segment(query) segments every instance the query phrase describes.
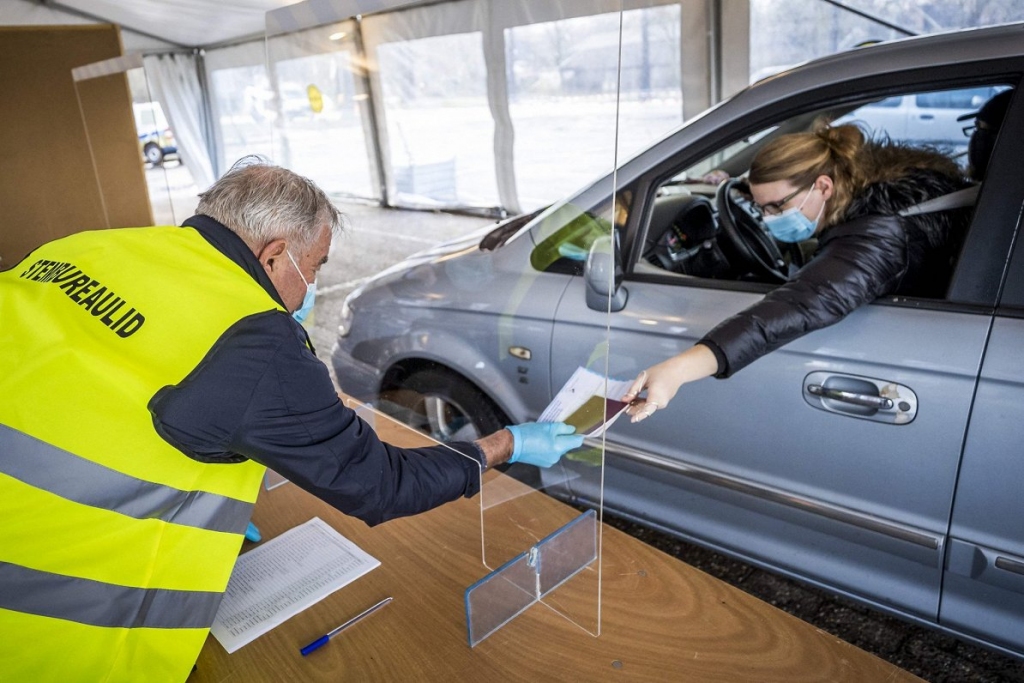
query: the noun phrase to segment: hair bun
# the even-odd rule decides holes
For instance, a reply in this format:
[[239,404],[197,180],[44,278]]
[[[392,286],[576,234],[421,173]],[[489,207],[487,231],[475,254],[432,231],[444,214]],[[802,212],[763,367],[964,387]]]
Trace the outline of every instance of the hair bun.
[[865,137],[861,128],[853,124],[843,124],[836,126],[825,125],[816,129],[815,133],[828,147],[834,158],[846,160],[852,160],[864,145]]

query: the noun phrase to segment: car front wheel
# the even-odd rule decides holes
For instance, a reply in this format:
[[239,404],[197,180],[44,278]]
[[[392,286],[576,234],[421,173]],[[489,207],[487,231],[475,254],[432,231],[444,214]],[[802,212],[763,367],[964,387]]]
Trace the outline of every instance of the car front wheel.
[[397,378],[381,391],[379,407],[385,413],[440,442],[459,441],[470,441],[494,432],[509,424],[506,416],[494,403],[467,380],[454,372],[435,368],[416,371]]

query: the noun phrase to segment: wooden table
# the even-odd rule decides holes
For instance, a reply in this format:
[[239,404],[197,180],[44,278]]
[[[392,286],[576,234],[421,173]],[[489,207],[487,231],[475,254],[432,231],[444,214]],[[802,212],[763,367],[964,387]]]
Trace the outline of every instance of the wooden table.
[[[594,637],[542,605],[534,606],[472,649],[467,644],[463,590],[488,573],[481,561],[479,501],[462,499],[416,517],[395,520],[373,528],[340,513],[291,484],[261,493],[253,519],[267,540],[317,515],[380,561],[382,565],[229,656],[211,635],[202,651],[190,683],[273,681],[486,681],[673,681],[918,681],[916,677],[613,528],[603,527],[602,617],[601,636]],[[305,658],[298,649],[388,595],[394,601]],[[378,422],[381,437],[399,446],[422,445],[409,433],[393,434]],[[567,506],[546,498],[563,515]]]

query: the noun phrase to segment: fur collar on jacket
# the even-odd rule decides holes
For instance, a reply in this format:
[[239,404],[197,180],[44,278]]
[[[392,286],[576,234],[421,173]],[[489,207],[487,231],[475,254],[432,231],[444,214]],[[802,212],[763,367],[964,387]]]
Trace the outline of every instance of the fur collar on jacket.
[[[969,183],[964,177],[953,177],[934,170],[921,170],[915,174],[892,180],[877,182],[869,185],[852,200],[844,216],[845,221],[868,215],[885,215],[894,216],[901,211],[924,201],[968,187]],[[911,240],[922,240],[931,248],[953,247],[958,248],[962,230],[965,224],[966,211],[959,209],[921,214],[901,219],[907,230]]]

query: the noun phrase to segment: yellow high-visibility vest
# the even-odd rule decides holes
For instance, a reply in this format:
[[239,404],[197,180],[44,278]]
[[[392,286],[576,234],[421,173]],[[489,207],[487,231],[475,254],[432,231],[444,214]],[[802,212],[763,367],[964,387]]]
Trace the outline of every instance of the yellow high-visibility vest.
[[157,435],[147,404],[159,389],[185,381],[230,327],[246,316],[281,308],[258,282],[191,228],[155,227],[84,232],[43,245],[12,269],[0,274],[0,681],[185,681],[198,655],[235,562],[265,468],[255,463],[207,464],[188,458]]

